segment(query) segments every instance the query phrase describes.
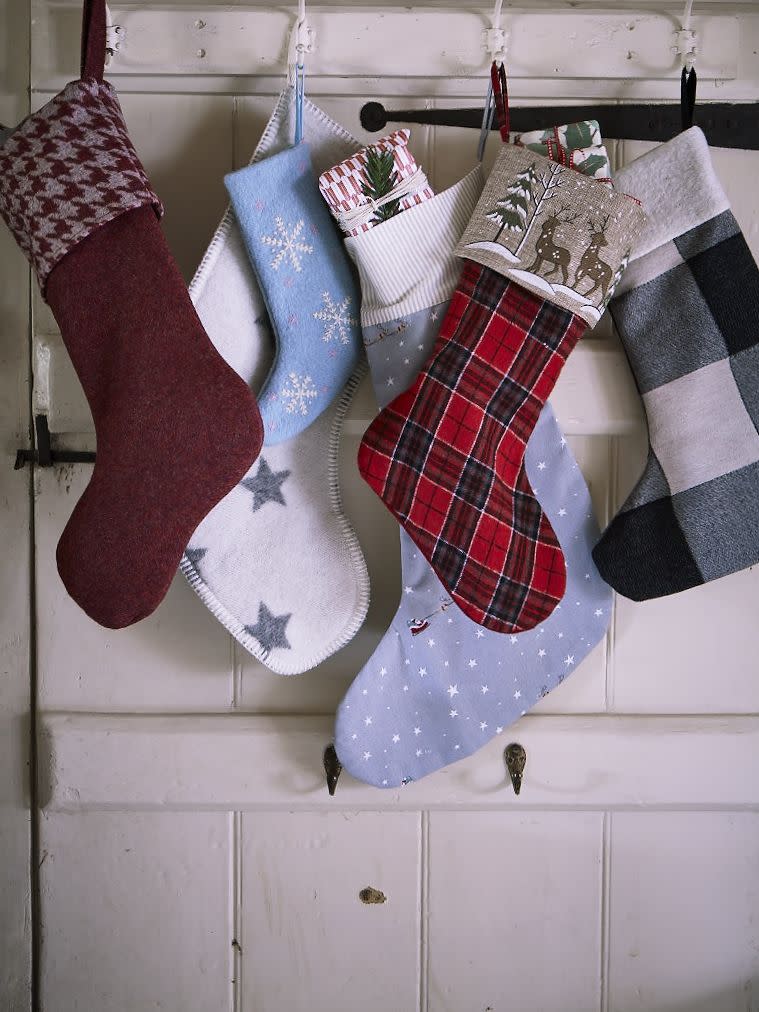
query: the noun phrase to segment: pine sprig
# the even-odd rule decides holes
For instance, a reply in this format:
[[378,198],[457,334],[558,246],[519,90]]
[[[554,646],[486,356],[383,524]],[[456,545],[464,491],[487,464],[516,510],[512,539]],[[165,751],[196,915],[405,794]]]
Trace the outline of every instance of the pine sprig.
[[[393,152],[370,147],[367,151],[364,173],[365,180],[361,184],[363,195],[370,199],[377,200],[387,195],[399,183]],[[374,222],[378,224],[387,220],[397,214],[400,208],[400,197],[378,208],[375,214]]]

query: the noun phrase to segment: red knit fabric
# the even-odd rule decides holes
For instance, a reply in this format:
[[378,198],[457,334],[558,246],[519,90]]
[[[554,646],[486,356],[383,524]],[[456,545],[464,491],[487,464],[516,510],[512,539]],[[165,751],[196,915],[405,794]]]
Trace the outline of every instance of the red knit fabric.
[[246,473],[261,448],[263,433],[259,412],[248,386],[220,357],[202,327],[151,206],[127,212],[94,232],[65,256],[48,277],[47,297],[92,410],[97,436],[97,459],[93,476],[64,530],[57,551],[58,570],[69,593],[90,616],[105,627],[124,627],[150,614],[164,597],[195,527]]
[[468,262],[452,299],[431,356],[413,386],[386,406],[367,430],[359,447],[358,463],[361,474],[412,537],[458,605],[474,621],[500,633],[529,630],[547,618],[563,596],[567,579],[562,549],[529,484],[523,462],[527,442],[566,359],[587,326],[579,316],[544,301],[490,269]]
[[81,76],[23,122],[0,147],[0,212],[35,268],[42,292],[53,312],[91,408],[97,435],[97,460],[91,480],[63,532],[57,551],[58,570],[71,596],[95,621],[112,628],[127,626],[150,614],[164,597],[195,527],[247,472],[261,449],[263,429],[256,402],[247,385],[220,357],[201,325],[157,220],[162,209],[129,138],[118,99],[111,85],[103,81],[106,38],[105,0],[84,0]]

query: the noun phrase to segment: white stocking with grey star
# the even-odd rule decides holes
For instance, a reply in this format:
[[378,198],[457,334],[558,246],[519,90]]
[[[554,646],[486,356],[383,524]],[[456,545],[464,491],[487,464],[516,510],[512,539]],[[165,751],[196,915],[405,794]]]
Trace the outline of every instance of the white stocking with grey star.
[[[359,376],[353,375],[344,393],[326,409],[317,399],[322,396],[317,373],[304,362],[282,375],[281,413],[298,421],[296,436],[267,446],[237,487],[210,513],[194,533],[181,565],[183,572],[202,600],[246,650],[278,674],[297,674],[310,669],[346,644],[361,626],[369,601],[368,577],[358,541],[341,509],[337,472],[337,451],[342,420]],[[241,232],[232,214],[227,212],[190,287],[191,297],[209,335],[222,356],[258,391],[275,357],[264,300],[247,257]],[[277,276],[284,280],[303,275],[318,241],[309,228],[278,214],[262,245]],[[356,316],[335,289],[327,302],[324,283],[314,289],[313,321],[315,348],[332,363],[331,348],[349,348],[341,338]],[[305,133],[317,171],[349,155],[357,143],[307,100],[304,111]],[[293,133],[291,90],[282,95],[254,158],[259,159],[289,147]]]

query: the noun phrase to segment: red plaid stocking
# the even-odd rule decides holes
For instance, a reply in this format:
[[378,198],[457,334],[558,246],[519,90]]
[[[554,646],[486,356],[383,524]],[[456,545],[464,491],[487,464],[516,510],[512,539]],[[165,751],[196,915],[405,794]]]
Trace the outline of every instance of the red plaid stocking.
[[587,325],[581,318],[543,301],[489,269],[469,262],[450,305],[429,364],[411,389],[397,398],[378,417],[365,435],[358,454],[361,474],[406,528],[467,616],[490,628],[505,632],[529,629],[547,618],[564,594],[566,579],[562,550],[528,483],[523,461],[527,441],[565,360]]
[[[600,318],[643,217],[638,208],[606,187],[527,152],[506,145],[457,252],[480,262],[467,264],[428,363],[410,389],[388,404],[365,433],[358,455],[359,471],[417,544],[459,606],[472,620],[499,632],[528,630],[548,617],[565,592],[566,573],[561,548],[527,481],[523,455],[539,414],[567,358],[589,322]],[[518,173],[535,170],[530,205],[536,208],[520,230],[522,260],[504,244],[480,240],[493,233],[492,209]],[[541,210],[550,186],[561,187],[576,217],[558,219],[553,206]],[[608,211],[604,245],[610,250],[601,261],[598,240],[591,253],[585,234],[592,235]],[[573,260],[577,261],[573,288],[556,284],[557,259],[568,277]],[[578,293],[584,268],[599,292]],[[573,233],[561,244],[556,232],[562,224]],[[578,216],[586,218],[585,227],[577,225]],[[551,251],[545,236],[552,234]]]

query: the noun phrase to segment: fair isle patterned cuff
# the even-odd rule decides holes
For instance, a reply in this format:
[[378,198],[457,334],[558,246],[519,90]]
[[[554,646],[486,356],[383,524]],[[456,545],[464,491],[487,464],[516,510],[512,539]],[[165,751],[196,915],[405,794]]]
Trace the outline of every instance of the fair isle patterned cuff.
[[0,213],[35,270],[43,296],[48,277],[58,262],[74,247],[97,228],[128,210],[151,204],[159,216],[164,212],[160,201],[152,189],[128,135],[119,101],[111,84],[91,79],[75,81],[24,121],[0,146]]
[[482,170],[479,165],[461,181],[443,192],[367,231],[345,239],[346,249],[358,268],[362,293],[361,324],[365,327],[388,322],[446,301],[455,287],[461,272],[461,265],[452,252],[472,215],[483,186]]
[[679,236],[715,217],[729,208],[729,203],[711,163],[707,141],[701,129],[694,126],[639,158],[616,174],[614,182],[617,190],[638,199],[644,208],[648,219],[631,256],[632,262],[671,242]]

